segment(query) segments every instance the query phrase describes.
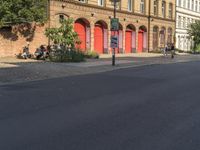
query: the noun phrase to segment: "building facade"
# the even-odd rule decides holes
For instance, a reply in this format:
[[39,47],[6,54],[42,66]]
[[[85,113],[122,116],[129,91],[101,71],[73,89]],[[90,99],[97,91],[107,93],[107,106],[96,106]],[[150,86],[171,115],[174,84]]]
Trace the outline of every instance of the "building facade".
[[[164,47],[165,43],[173,43],[175,34],[175,9],[176,5],[174,0],[121,0],[117,5],[117,13],[116,17],[119,18],[119,31],[117,32],[119,40],[118,46],[117,53],[125,53],[146,52],[159,49],[160,47]],[[110,31],[110,19],[113,18],[113,3],[109,0],[50,0],[50,15],[49,13],[50,18],[49,27],[55,27],[59,26],[60,19],[67,18],[69,17],[74,19],[74,29],[78,34],[81,41],[80,48],[84,51],[95,51],[100,54],[106,54],[111,53],[110,42],[111,35],[115,33]]]
[[190,51],[191,50],[193,46],[193,41],[192,43],[191,37],[190,39],[187,33],[187,30],[190,24],[195,22],[195,20],[199,20],[200,18],[200,0],[177,0],[176,5],[176,25],[176,47],[181,50],[188,51]]

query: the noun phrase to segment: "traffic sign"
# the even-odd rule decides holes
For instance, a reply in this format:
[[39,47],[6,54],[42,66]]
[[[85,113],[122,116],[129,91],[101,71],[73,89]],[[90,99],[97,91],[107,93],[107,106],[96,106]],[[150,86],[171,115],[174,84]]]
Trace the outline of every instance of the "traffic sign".
[[118,36],[111,36],[111,48],[118,48]]
[[119,19],[117,18],[111,18],[111,31],[118,31],[119,29]]

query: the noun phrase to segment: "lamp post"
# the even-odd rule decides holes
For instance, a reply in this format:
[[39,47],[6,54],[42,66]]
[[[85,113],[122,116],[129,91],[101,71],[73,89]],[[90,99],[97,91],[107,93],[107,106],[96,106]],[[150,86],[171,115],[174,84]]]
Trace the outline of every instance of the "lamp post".
[[[119,29],[119,24],[118,20],[115,19],[117,19],[116,16],[116,8],[117,2],[121,1],[119,0],[111,0],[109,1],[113,2],[114,8],[114,13],[113,11],[114,15],[113,18],[114,16],[113,20],[111,18],[111,22],[113,21],[113,23],[111,23],[111,32],[112,31],[114,31],[114,39],[116,36],[116,31],[120,30]],[[116,45],[114,46],[110,46],[113,48],[112,53],[112,66],[115,66],[115,50],[116,46],[115,48]],[[117,39],[117,48],[118,46],[118,37]],[[111,45],[112,45],[112,38],[111,40]]]
[[[113,48],[112,59],[112,66],[115,66],[115,48]],[[116,17],[116,0],[114,0],[114,20]],[[116,31],[114,31],[114,35],[116,35]]]

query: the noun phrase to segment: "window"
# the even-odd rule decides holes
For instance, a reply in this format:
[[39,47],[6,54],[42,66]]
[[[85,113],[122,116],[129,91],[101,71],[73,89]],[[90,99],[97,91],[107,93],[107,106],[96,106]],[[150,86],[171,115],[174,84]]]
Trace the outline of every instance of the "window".
[[194,0],[192,0],[192,3],[191,8],[192,6],[191,10],[194,10]]
[[140,12],[143,13],[145,12],[145,5],[144,0],[141,0],[140,5]]
[[128,11],[130,11],[131,13],[132,9],[132,0],[128,0]]
[[168,34],[167,43],[172,43],[172,28],[168,28]]
[[62,15],[59,15],[59,22],[62,23],[64,19],[64,15],[60,14]]
[[98,5],[100,6],[104,6],[104,0],[98,0]]
[[185,9],[186,5],[186,0],[183,0],[183,6]]
[[85,3],[87,1],[85,0],[77,0],[80,2]]
[[158,14],[158,0],[154,0],[154,15],[157,16]]
[[181,39],[179,35],[178,38],[178,48],[181,49]]
[[173,6],[171,2],[169,5],[169,18],[172,19],[172,15],[173,11],[172,12]]
[[186,28],[186,19],[187,18],[183,17],[183,28]]
[[181,16],[178,16],[178,27],[181,28]]
[[181,8],[181,4],[182,0],[179,0],[178,6],[179,5]]
[[188,18],[187,21],[187,27],[191,26],[190,25],[190,18]]
[[186,0],[188,1],[187,6],[188,9],[190,9],[190,0]]
[[162,17],[165,18],[166,16],[165,15],[166,3],[165,1],[162,1]]
[[198,1],[195,1],[195,10],[197,13],[198,5]]
[[163,27],[162,26],[160,33],[160,43],[161,45],[165,45],[165,35],[166,29]]
[[193,19],[191,19],[191,23],[193,23]]
[[199,13],[200,11],[200,0],[199,2]]

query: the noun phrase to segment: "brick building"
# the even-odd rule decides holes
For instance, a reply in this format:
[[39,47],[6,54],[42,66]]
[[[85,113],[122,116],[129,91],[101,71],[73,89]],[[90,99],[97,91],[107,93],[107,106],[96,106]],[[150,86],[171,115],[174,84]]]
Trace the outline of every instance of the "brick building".
[[[144,52],[155,50],[163,46],[167,43],[171,43],[174,39],[175,27],[175,0],[124,0],[119,2],[117,6],[117,18],[119,18],[120,25],[118,34],[119,38],[119,47],[118,52],[121,53]],[[65,17],[70,17],[74,19],[74,30],[78,33],[80,38],[82,42],[80,47],[84,50],[93,50],[101,54],[104,53],[110,53],[110,38],[112,34],[110,30],[110,20],[113,16],[113,4],[108,0],[50,0],[50,26],[54,27],[59,25],[59,20]]]
[[[121,0],[117,6],[117,18],[119,18],[120,25],[120,29],[118,33],[119,39],[119,46],[118,53],[122,53],[145,52],[155,50],[164,46],[168,42],[173,42],[175,30],[175,0]],[[70,17],[74,19],[74,30],[78,33],[81,40],[81,44],[80,46],[83,51],[90,50],[98,52],[100,54],[107,53],[111,53],[110,44],[110,38],[113,33],[110,30],[110,19],[113,18],[113,4],[108,0],[49,0],[49,21],[47,25],[49,27],[58,27],[60,19]],[[27,38],[20,33],[17,33],[17,37],[6,30],[0,30],[0,56],[13,56],[21,51],[23,46],[26,44]],[[36,26],[34,34],[29,41],[30,43],[30,51],[34,52],[36,47],[42,44],[48,44],[48,39],[44,35],[44,33],[46,26]]]

